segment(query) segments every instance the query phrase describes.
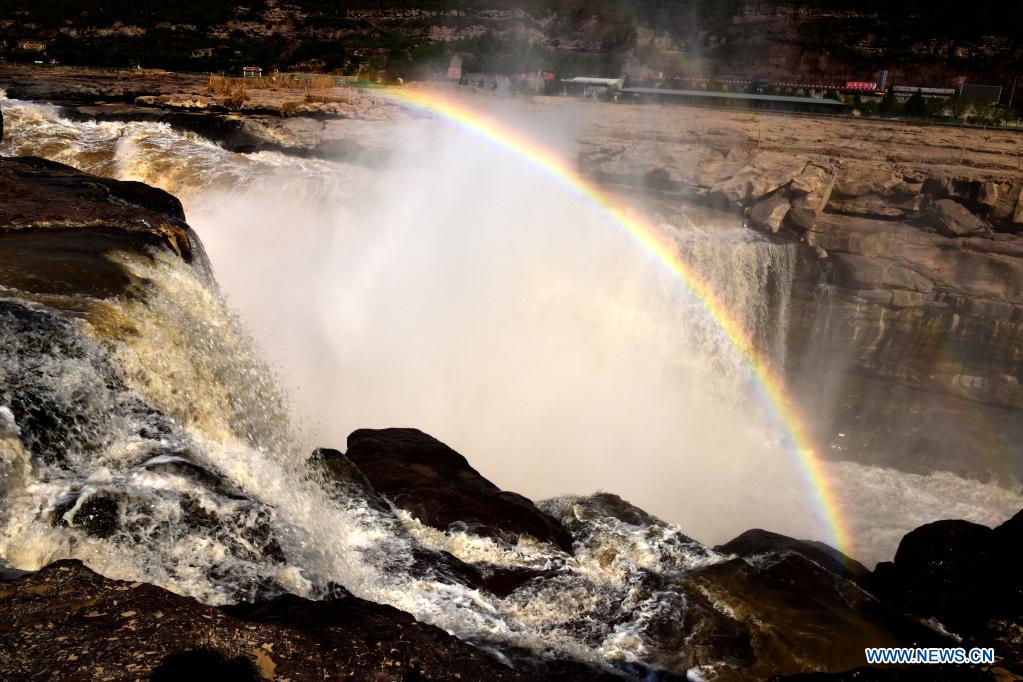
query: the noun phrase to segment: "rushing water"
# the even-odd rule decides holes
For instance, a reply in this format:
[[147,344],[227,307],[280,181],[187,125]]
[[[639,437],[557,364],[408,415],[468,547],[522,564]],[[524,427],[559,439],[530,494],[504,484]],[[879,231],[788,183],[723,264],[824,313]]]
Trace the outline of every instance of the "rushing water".
[[[679,531],[713,544],[756,525],[800,537],[830,540],[774,415],[757,400],[747,368],[683,286],[596,211],[526,165],[432,120],[348,125],[363,143],[389,150],[387,164],[303,160],[272,153],[241,155],[156,123],[70,123],[52,107],[7,101],[4,154],[36,154],[115,178],[144,180],[178,194],[210,254],[222,292],[173,256],[112,255],[148,286],[144,298],[82,301],[85,314],[68,315],[8,290],[0,293],[0,386],[15,387],[0,396],[0,560],[33,569],[60,557],[77,557],[109,576],[150,581],[215,604],[282,590],[317,597],[336,581],[360,595],[397,606],[475,642],[566,652],[594,660],[645,660],[644,626],[661,609],[682,608],[645,587],[644,574],[676,575],[721,558]],[[523,539],[516,545],[427,528],[405,514],[385,514],[357,495],[334,495],[303,465],[313,445],[339,446],[354,427],[416,426],[451,444],[497,484],[540,499],[545,510],[572,523],[585,540],[574,556]],[[1023,506],[1018,493],[939,473],[921,477],[844,462],[826,466],[864,562],[889,558],[903,532],[938,517],[999,523]],[[790,247],[769,243],[727,217],[674,209],[663,211],[664,228],[779,363],[795,256]],[[499,600],[414,568],[418,547],[447,551],[473,564],[562,570],[557,579]],[[630,525],[602,513],[599,501],[561,496],[605,488],[678,525]],[[66,439],[24,445],[16,414],[54,414]],[[14,405],[19,395],[34,396],[35,405]]]

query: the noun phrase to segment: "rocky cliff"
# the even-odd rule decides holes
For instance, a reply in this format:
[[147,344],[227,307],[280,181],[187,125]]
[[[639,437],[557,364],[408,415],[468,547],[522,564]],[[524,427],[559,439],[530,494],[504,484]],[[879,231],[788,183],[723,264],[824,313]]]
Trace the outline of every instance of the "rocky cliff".
[[[719,143],[705,122],[683,123],[688,130],[660,140],[623,140],[624,135],[604,130],[585,138],[580,163],[584,170],[608,185],[640,186],[667,199],[701,203],[744,215],[750,227],[797,245],[801,264],[794,285],[785,368],[810,414],[815,415],[820,436],[837,456],[915,471],[947,470],[1008,482],[1023,478],[1023,419],[1023,178],[1016,169],[973,168],[945,157],[929,158],[935,147],[917,137],[909,147],[888,143],[890,161],[881,161],[844,149],[810,149],[816,140],[808,120],[803,139],[759,149],[762,129],[753,145],[734,138]],[[849,140],[871,133],[869,127],[841,134]],[[900,159],[901,150],[915,149],[918,160]],[[875,128],[886,140],[891,131]]]

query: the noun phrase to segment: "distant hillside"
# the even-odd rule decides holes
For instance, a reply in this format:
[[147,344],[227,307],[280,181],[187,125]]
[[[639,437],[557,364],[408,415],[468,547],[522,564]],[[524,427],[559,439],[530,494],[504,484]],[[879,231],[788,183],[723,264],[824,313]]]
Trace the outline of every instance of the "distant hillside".
[[344,2],[321,0],[254,0],[244,5],[217,0],[113,0],[95,3],[61,0],[30,3],[19,0],[0,0],[0,57],[10,61],[57,59],[61,63],[123,66],[138,65],[198,71],[236,70],[243,64],[344,72],[385,69],[397,75],[412,75],[416,69],[441,69],[453,53],[463,53],[471,69],[511,73],[543,67],[569,74],[619,75],[624,67],[633,73],[672,76],[730,75],[869,80],[882,68],[904,83],[941,84],[963,79],[1008,85],[1023,65],[1023,3],[1005,0],[980,3],[913,0],[793,0],[757,3],[747,0],[487,0],[391,0]]

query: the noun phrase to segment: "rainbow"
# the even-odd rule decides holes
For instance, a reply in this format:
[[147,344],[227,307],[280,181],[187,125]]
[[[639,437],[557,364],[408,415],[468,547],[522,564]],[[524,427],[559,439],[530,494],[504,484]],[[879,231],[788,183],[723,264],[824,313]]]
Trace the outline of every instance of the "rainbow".
[[677,248],[640,215],[614,203],[593,183],[585,179],[566,162],[521,132],[462,102],[438,92],[419,88],[405,87],[383,89],[375,92],[385,98],[412,109],[435,115],[525,160],[598,209],[613,224],[624,230],[671,272],[700,302],[751,371],[757,390],[777,417],[798,461],[822,523],[830,536],[830,543],[848,555],[852,549],[852,538],[826,472],[809,435],[809,431],[792,398],[787,394],[783,380],[756,350],[753,341],[708,284],[683,260]]

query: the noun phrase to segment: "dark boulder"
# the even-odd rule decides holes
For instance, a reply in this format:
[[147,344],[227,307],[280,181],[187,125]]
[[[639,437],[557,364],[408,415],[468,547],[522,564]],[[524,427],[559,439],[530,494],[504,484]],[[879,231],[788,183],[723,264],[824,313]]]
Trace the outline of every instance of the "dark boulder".
[[1023,573],[1012,559],[1023,539],[1019,523],[1013,518],[996,532],[988,527],[966,521],[952,520],[939,521],[922,526],[903,536],[893,562],[879,564],[871,580],[871,588],[881,598],[917,615],[936,618],[951,628],[967,628],[999,616],[1023,616],[1023,600],[1019,599],[1023,585]]
[[390,514],[391,510],[386,500],[376,490],[359,468],[343,453],[335,449],[327,448],[317,448],[308,461],[308,465],[315,475],[320,476],[333,496],[355,496],[365,502],[367,506],[383,514]]
[[893,562],[884,562],[878,565],[868,583],[869,589],[888,604],[920,618],[934,618],[964,638],[964,646],[989,646],[994,648],[1001,665],[1017,674],[1023,674],[1023,638],[1020,634],[1023,623],[1023,571],[1020,567],[1023,551],[1023,511],[995,529],[965,521],[939,521],[919,527],[903,537]]
[[780,558],[789,553],[797,554],[816,563],[830,572],[858,583],[862,582],[871,572],[860,563],[822,542],[793,539],[783,535],[760,529],[753,529],[743,533],[727,543],[714,547],[715,551],[748,559],[760,556],[773,556]]
[[205,278],[212,275],[200,241],[185,221],[181,204],[173,195],[139,182],[118,181],[89,174],[65,165],[36,157],[0,158],[0,287],[36,294],[69,297],[63,305],[75,308],[70,298],[142,297],[146,283],[121,264],[107,257],[112,251],[147,255],[153,251],[169,250],[194,266]]
[[80,503],[76,511],[72,512],[78,501],[75,497],[58,504],[53,514],[53,524],[58,525],[79,527],[88,535],[99,538],[109,538],[119,529],[121,512],[119,502],[114,495],[97,494]]
[[262,679],[258,670],[250,659],[240,656],[228,660],[217,651],[206,648],[199,648],[172,653],[166,657],[150,676],[150,682],[176,682],[187,679],[192,681],[205,680],[220,682],[258,682]]
[[[336,498],[357,497],[370,508],[390,519],[390,530],[412,545],[412,564],[400,567],[417,578],[448,584],[457,584],[484,591],[503,598],[531,581],[555,574],[556,569],[538,570],[521,567],[494,566],[489,564],[468,564],[448,552],[429,549],[422,546],[403,530],[386,499],[380,495],[359,468],[342,452],[327,447],[315,450],[308,463],[313,473],[322,477],[329,493]],[[378,565],[386,565],[392,557],[371,555],[370,559]]]
[[537,679],[506,668],[490,655],[430,625],[421,624],[407,613],[341,593],[331,601],[313,602],[290,594],[267,602],[217,609],[152,585],[111,580],[97,574],[76,561],[62,561],[3,584],[0,593],[0,679],[21,680],[90,679],[211,679],[214,672],[222,674],[215,679],[255,679],[321,680],[325,679],[398,680],[486,679],[495,681]]
[[198,247],[194,235],[185,222],[181,204],[173,195],[140,182],[114,180],[89,174],[59,163],[35,157],[11,157],[0,159],[0,234],[14,232],[87,230],[112,231],[138,240],[140,246],[164,245],[191,262]]
[[720,609],[724,609],[745,627],[755,663],[745,669],[751,679],[763,679],[778,674],[793,674],[813,669],[836,671],[846,670],[865,663],[864,649],[868,647],[957,646],[954,641],[879,601],[855,584],[796,552],[789,552],[775,561],[734,559],[695,570],[688,581]]
[[527,498],[511,492],[503,491],[479,474],[464,457],[436,439],[416,429],[393,428],[378,430],[360,429],[348,436],[347,458],[358,468],[375,490],[425,524],[443,530],[457,528],[488,537],[512,537],[524,534],[571,551],[572,538],[560,523],[541,511]]

